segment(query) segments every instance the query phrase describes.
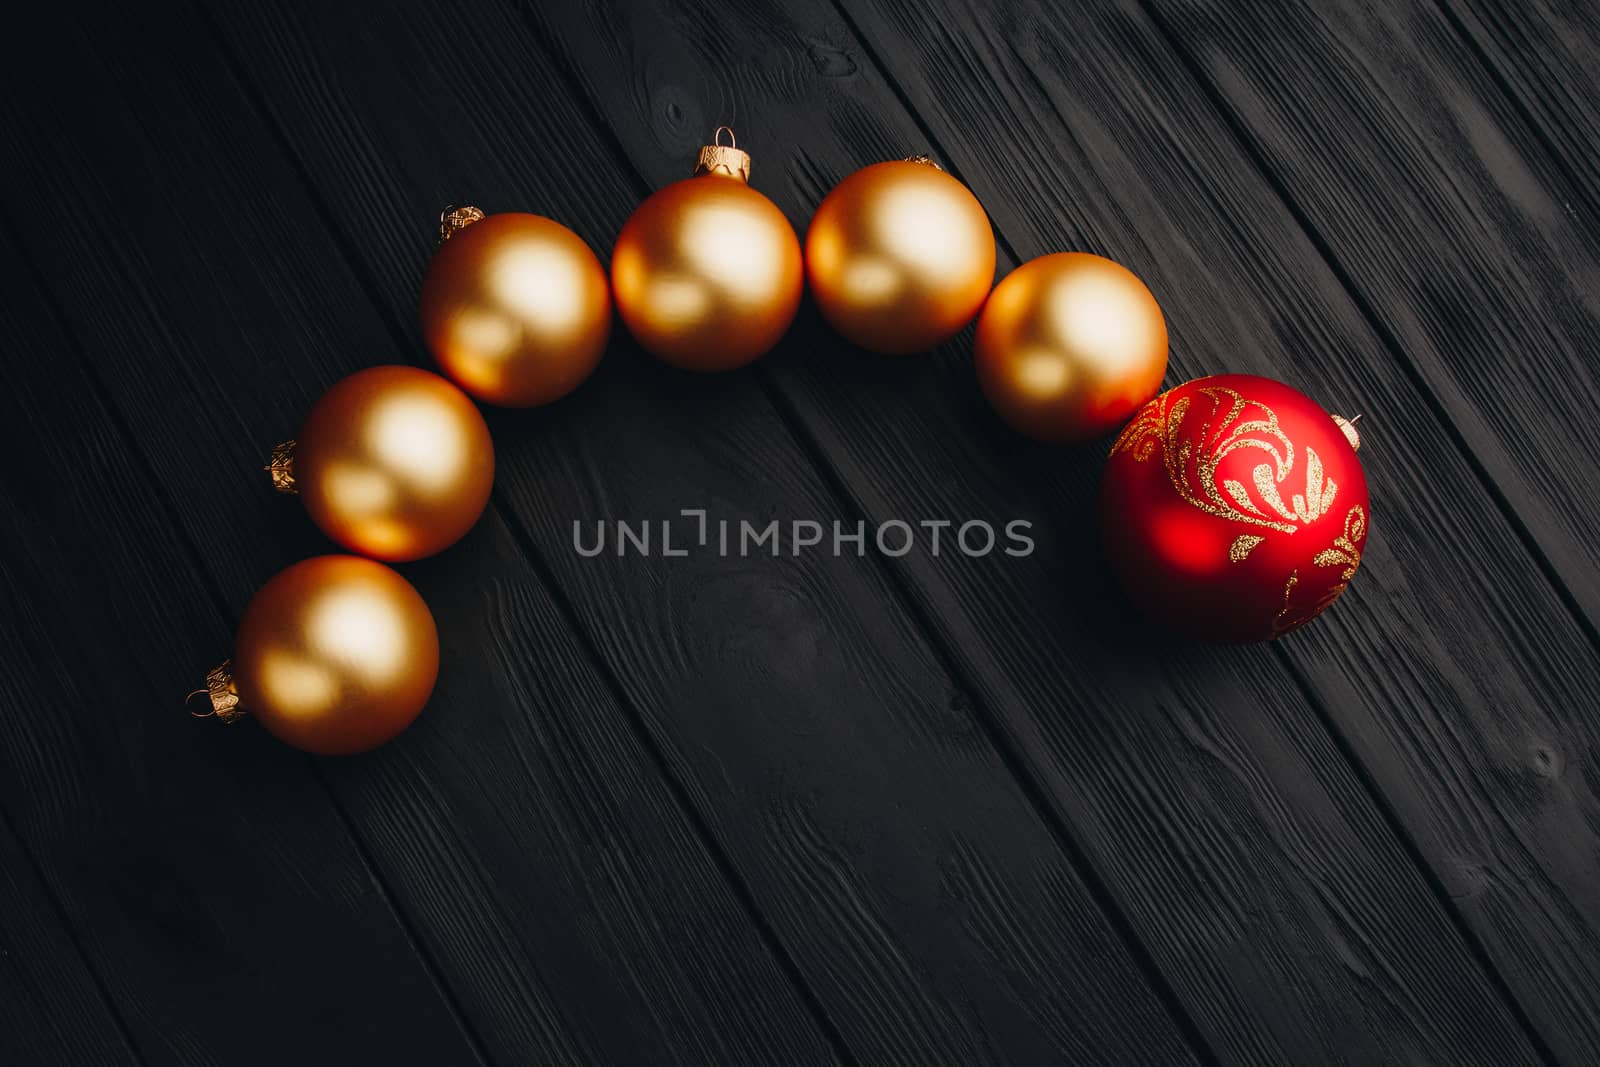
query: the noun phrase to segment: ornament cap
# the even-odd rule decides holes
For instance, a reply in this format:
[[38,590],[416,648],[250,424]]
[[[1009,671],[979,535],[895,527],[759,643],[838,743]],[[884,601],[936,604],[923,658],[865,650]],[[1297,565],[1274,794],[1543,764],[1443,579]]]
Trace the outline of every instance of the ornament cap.
[[1354,424],[1362,419],[1362,415],[1358,414],[1352,418],[1348,419],[1338,415],[1332,415],[1333,420],[1339,427],[1350,444],[1353,450],[1359,452],[1361,441],[1360,435]]
[[457,206],[448,204],[441,212],[439,220],[439,242],[442,244],[447,241],[457,232],[486,217],[486,213],[481,209],[472,205]]
[[[751,160],[750,155],[736,147],[736,139],[731,127],[721,126],[715,131],[712,144],[704,146],[700,149],[694,172],[695,176],[712,175],[733,178],[748,184]],[[729,136],[729,144],[725,146],[719,143],[724,132]]]
[[944,168],[935,160],[930,156],[926,154],[916,154],[904,158],[903,162],[912,163],[922,165],[930,166],[939,171],[943,172]]
[[269,473],[273,488],[279,492],[289,494],[297,494],[294,466],[296,439],[289,439],[274,446],[269,456],[269,462],[263,469]]
[[207,695],[212,710],[200,714],[190,713],[196,718],[214,717],[225,723],[231,723],[244,716],[245,712],[239,707],[240,698],[232,677],[232,662],[229,658],[206,674],[205,688],[192,691],[186,700],[202,694]]

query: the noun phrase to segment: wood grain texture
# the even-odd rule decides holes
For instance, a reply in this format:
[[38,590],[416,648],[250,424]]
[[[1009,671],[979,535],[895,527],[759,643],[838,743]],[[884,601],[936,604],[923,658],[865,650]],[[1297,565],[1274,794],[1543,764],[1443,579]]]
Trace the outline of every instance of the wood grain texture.
[[[47,890],[37,876],[35,866],[7,825],[0,821],[0,1062],[11,1064],[54,1063],[123,1064],[138,1062],[112,1007],[101,992]],[[0,704],[8,711],[22,705]]]
[[[1184,1045],[1052,836],[975,726],[963,697],[918,638],[872,564],[851,557],[580,559],[571,549],[572,521],[675,518],[680,507],[705,506],[729,521],[832,515],[836,502],[749,374],[704,379],[671,371],[620,342],[593,381],[558,407],[496,419],[501,485],[579,614],[851,1051],[869,1062],[982,1062],[1096,1058],[1113,1062],[1185,1061]],[[614,232],[638,198],[608,160],[596,171],[595,146],[514,15],[428,4],[376,27],[362,20],[232,8],[216,20],[293,144],[349,245],[374,277],[371,289],[396,322],[409,320],[437,206],[449,199],[547,211],[588,234]]]
[[1193,0],[1153,0],[1150,7],[1226,106],[1247,141],[1339,266],[1354,291],[1411,365],[1586,616],[1592,630],[1600,618],[1600,543],[1593,535],[1598,510],[1581,458],[1600,450],[1600,384],[1590,357],[1600,339],[1600,224],[1579,188],[1438,8],[1431,5],[1295,4],[1246,12]]
[[1580,457],[1595,453],[1600,437],[1593,415],[1600,391],[1589,355],[1600,340],[1600,228],[1592,210],[1577,210],[1586,197],[1455,28],[1435,6],[1292,5],[1271,15],[1274,33],[1253,32],[1259,22],[1203,3],[1159,1],[1149,6],[1221,100],[1246,140],[1330,253],[1369,312],[1407,358],[1594,628],[1600,596],[1600,546],[1594,538],[1595,504]]
[[[816,330],[813,321],[768,361],[781,393],[866,515],[1008,515],[1007,505],[1047,514],[1053,560],[1015,571],[958,560],[908,562],[917,591],[981,693],[1090,844],[1091,853],[1216,1044],[1241,1058],[1321,1055],[1333,1060],[1360,1046],[1376,1057],[1404,1047],[1426,1056],[1445,1043],[1463,1057],[1526,1057],[1525,1040],[1328,736],[1305,706],[1296,682],[1264,651],[1210,654],[1146,645],[1131,653],[1129,628],[1108,636],[1094,611],[1108,600],[1105,585],[1071,567],[1092,551],[1081,517],[1093,463],[1062,473],[1057,453],[1026,448],[994,430],[964,377],[863,360]],[[715,16],[676,4],[661,10],[532,9],[529,21],[564,49],[563,64],[596,102],[597,126],[616,130],[628,160],[654,185],[671,179],[706,129],[731,118],[757,152],[758,181],[799,221],[835,178],[865,160],[902,154],[922,140],[885,90],[840,43],[817,35],[836,20],[810,7],[803,13],[719,8]],[[1369,970],[1348,968],[1350,935],[1394,971],[1392,991],[1375,993]],[[605,163],[584,163],[576,130],[563,143],[563,162],[591,171]],[[1286,873],[1246,888],[1233,874],[1240,865]],[[539,69],[536,47],[522,60],[508,54],[507,69]],[[527,113],[504,124],[505,137],[533,122]],[[1090,610],[1074,612],[1062,593],[1077,591]],[[967,401],[951,416],[952,396]]]
[[[1114,1062],[1185,1062],[1185,1046],[1050,834],[981,737],[871,569],[862,563],[712,561],[689,570],[656,559],[600,568],[568,551],[572,517],[656,515],[684,500],[730,501],[733,517],[824,507],[826,491],[748,380],[690,381],[625,352],[572,402],[550,412],[495,419],[504,487],[599,645],[780,939],[793,943],[806,979],[864,1057],[918,1062],[1099,1057]],[[24,226],[107,363],[108,388],[156,453],[153,475],[177,497],[222,492],[233,527],[190,530],[202,557],[226,572],[304,524],[241,477],[253,442],[268,441],[339,367],[372,362],[374,348],[403,346],[415,290],[440,192],[411,187],[406,209],[368,215],[395,194],[369,180],[356,203],[309,200],[191,26],[155,22],[40,35],[86,45],[108,84],[85,115],[53,96],[47,68],[20,130],[87,127],[89,135],[48,146],[8,194],[30,186],[41,215]],[[500,739],[472,727],[518,710],[492,691],[520,658],[520,677],[550,669],[537,626],[501,634],[490,662],[467,658],[492,641],[467,619],[489,574],[504,581],[492,523],[414,575],[456,647],[445,654],[486,693],[478,721],[442,686],[426,719],[391,748],[326,772],[401,906],[492,1057],[517,1060],[516,1035],[549,1058],[653,1059],[627,1043],[655,1030],[672,1058],[756,1062],[816,1057],[816,1042],[771,1005],[757,961],[693,973],[710,920],[670,912],[680,900],[670,871],[611,888],[598,876],[629,854],[603,837],[658,832],[623,790],[610,828],[574,828],[570,847],[596,866],[566,875],[593,913],[566,912],[562,890],[517,880],[513,851],[479,846],[490,807],[513,839],[534,840],[561,805],[539,795],[512,805],[503,796],[526,787],[485,749]],[[451,26],[422,23],[403,53],[376,52],[372,61],[400,99],[429,85],[409,53],[436,48]],[[579,948],[632,924],[659,937],[657,944],[621,943],[613,987],[585,974]],[[532,962],[554,977],[517,1001],[509,983],[534,984],[509,936],[555,939],[549,928],[569,928],[571,945]],[[458,173],[433,172],[428,184],[467,179],[494,198],[527,203],[504,172],[476,162]],[[296,34],[369,48],[372,24],[319,16]],[[204,456],[164,425],[182,405],[199,405]],[[412,130],[385,145],[431,167],[440,150]],[[164,329],[173,341],[158,383],[134,379]],[[185,204],[184,218],[141,218],[158,175],[162,194]],[[241,337],[227,315],[183,313],[184,294],[250,315]],[[118,58],[162,56],[163,79],[146,85]],[[153,306],[130,330],[116,295],[119,284]],[[131,267],[121,275],[79,263],[99,243]],[[402,255],[357,257],[354,275],[339,247],[369,249],[390,241]],[[94,179],[114,160],[140,158],[109,191]],[[252,32],[238,54],[270,56],[273,34]],[[625,780],[638,771],[609,763],[596,745],[597,773]],[[350,67],[328,62],[313,76],[348,86]],[[99,322],[98,302],[110,303],[129,342]],[[312,124],[295,120],[296,142],[315,143]],[[639,985],[637,1002],[614,988],[624,978]],[[688,971],[657,984],[651,967]],[[696,1029],[713,1002],[723,1017]],[[336,115],[347,151],[351,117]]]
[[[1294,6],[1272,16],[1272,33],[1258,33],[1259,21],[1185,5],[1157,3],[1161,23],[1201,70],[1247,142],[1331,255],[1354,293],[1446,415],[1587,617],[1592,639],[1596,588],[1595,502],[1581,458],[1600,442],[1591,413],[1600,390],[1591,359],[1600,331],[1600,235],[1591,213],[1571,210],[1578,194],[1451,26],[1431,7]],[[1430,614],[1465,629],[1487,608],[1507,662],[1491,671],[1477,653],[1449,671],[1437,657],[1422,678],[1434,691],[1449,686],[1472,727],[1472,747],[1492,758],[1464,764],[1453,747],[1437,775],[1455,783],[1475,763],[1479,773],[1430,804],[1422,846],[1438,857],[1499,959],[1557,1049],[1576,1056],[1600,1042],[1600,1002],[1596,1001],[1600,814],[1593,785],[1573,770],[1594,757],[1600,737],[1592,709],[1600,684],[1594,645],[1564,632],[1555,609],[1529,579],[1513,580],[1475,553],[1443,550],[1439,540],[1461,526],[1464,507],[1446,496],[1416,548],[1415,559],[1468,559],[1485,580],[1465,587],[1472,597]],[[1433,761],[1439,738],[1464,737],[1459,715],[1413,737],[1414,752]],[[1415,782],[1396,774],[1393,791],[1406,804]],[[1515,677],[1517,690],[1483,688]]]
[[[74,894],[84,928],[130,939],[114,972],[160,1061],[297,1062],[300,1042],[337,1061],[472,1063],[476,1053],[460,1036],[372,880],[334,862],[351,848],[303,760],[247,725],[231,730],[189,721],[177,706],[185,684],[228,649],[228,626],[256,584],[284,562],[325,549],[293,502],[271,494],[260,473],[262,446],[282,436],[323,384],[392,346],[334,244],[309,225],[316,213],[197,25],[168,25],[147,14],[138,27],[106,20],[83,34],[59,25],[30,26],[41,44],[25,101],[0,111],[0,140],[28,163],[3,179],[8,200],[25,196],[33,213],[21,221],[92,366],[136,443],[120,438],[65,345],[35,346],[19,363],[27,386],[7,395],[25,524],[6,543],[24,574],[39,677],[16,706],[104,707],[105,694],[128,702],[119,730],[82,749],[103,725],[77,718],[7,740],[6,752],[20,767],[7,808],[29,824]],[[500,1062],[829,1062],[830,1045],[731,888],[503,524],[490,516],[455,553],[408,570],[438,618],[447,669],[423,721],[379,755],[317,764],[490,1058]],[[52,693],[62,654],[94,657],[93,692]],[[51,842],[38,824],[53,816],[72,828],[120,802],[126,819]],[[147,692],[117,679],[153,641],[163,650]],[[224,618],[182,559],[186,539],[215,583]],[[48,767],[88,777],[103,760],[118,768],[99,786],[73,778],[52,790]],[[142,635],[124,657],[88,651],[126,627]],[[117,612],[63,612],[110,595]],[[141,805],[136,785],[148,776],[162,803]],[[63,537],[88,512],[116,517]],[[48,574],[74,572],[52,600]],[[280,1020],[263,1040],[259,1021]]]
[[[193,14],[30,11],[12,28],[27,45],[0,76],[0,190],[26,255],[2,231],[0,549],[0,908],[0,1058],[173,1062],[828,1062],[1516,1062],[1590,1059],[1597,1027],[1595,724],[1594,501],[1543,477],[1592,378],[1537,411],[1531,400],[1593,339],[1588,88],[1559,78],[1594,49],[1590,14],[1544,2],[1522,20],[1469,0],[1444,10],[1233,10],[1198,3],[759,0],[551,5],[501,2],[388,6],[380,17],[320,6],[214,3]],[[491,415],[502,465],[496,509],[456,551],[408,570],[440,617],[447,674],[426,717],[397,743],[363,760],[307,762],[246,728],[187,723],[174,706],[264,576],[323,545],[295,505],[264,491],[259,458],[334,377],[377,361],[419,361],[414,292],[444,201],[548,212],[601,250],[647,189],[680,176],[708,129],[730,119],[756,154],[756,181],[800,226],[832,183],[864,162],[931,148],[975,186],[1011,254],[1084,247],[1125,261],[1153,284],[1174,329],[1173,379],[1228,368],[1271,374],[1366,411],[1378,526],[1354,592],[1322,622],[1272,649],[1206,650],[1155,638],[1126,614],[1097,565],[1088,515],[1101,452],[1034,448],[997,424],[972,383],[966,338],[927,358],[888,361],[843,347],[807,308],[786,344],[754,370],[707,380],[666,371],[620,335],[596,380],[553,409]],[[666,519],[697,505],[725,519],[1030,518],[1041,546],[1034,559],[578,558],[573,519]],[[1503,389],[1534,460],[1505,466],[1517,436],[1481,406]]]
[[1552,162],[1564,172],[1575,201],[1560,205],[1570,218],[1582,214],[1592,221],[1600,207],[1600,89],[1591,73],[1600,68],[1600,7],[1584,0],[1451,0],[1439,4],[1447,18],[1464,34],[1471,47],[1548,149]]
[[[228,637],[208,588],[170,526],[165,507],[78,364],[74,343],[54,326],[49,305],[7,239],[0,248],[0,271],[8,297],[0,306],[9,353],[0,382],[0,482],[7,505],[0,513],[0,643],[8,652],[0,690],[0,801],[110,995],[143,1063],[291,1062],[309,1045],[352,1063],[421,1055],[442,1062],[473,1062],[472,1050],[305,759],[289,750],[197,729],[180,702],[195,673],[194,649],[222,646]],[[88,1041],[97,1013],[41,1019],[35,1041],[63,1028]],[[67,1046],[62,1057],[7,1062],[67,1062],[94,1049]]]
[[[1376,533],[1348,603],[1278,648],[1369,774],[1447,893],[1549,1042],[1572,1054],[1594,1042],[1596,941],[1595,797],[1576,768],[1595,751],[1594,703],[1600,672],[1592,647],[1535,565],[1415,381],[1415,372],[1370,323],[1337,275],[1141,11],[1105,8],[1089,19],[1030,4],[1003,18],[976,4],[952,6],[940,32],[912,35],[916,9],[886,0],[850,0],[858,24],[873,42],[919,41],[918,52],[879,49],[899,84],[1024,255],[1082,246],[1126,261],[1151,284],[1167,309],[1174,347],[1172,380],[1232,368],[1285,378],[1330,403],[1358,406],[1372,414],[1363,455],[1374,489]],[[983,83],[928,75],[947,70],[989,70]],[[1492,365],[1500,355],[1480,347],[1457,355]],[[1002,111],[1018,118],[998,125],[989,116]],[[1492,579],[1463,582],[1462,571]]]

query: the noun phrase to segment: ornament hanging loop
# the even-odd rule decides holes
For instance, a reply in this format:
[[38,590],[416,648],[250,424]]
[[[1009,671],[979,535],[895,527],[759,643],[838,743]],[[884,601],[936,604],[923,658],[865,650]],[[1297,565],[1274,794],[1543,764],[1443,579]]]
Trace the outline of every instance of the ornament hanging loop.
[[1363,415],[1359,414],[1349,419],[1337,415],[1331,416],[1349,442],[1353,450],[1359,452],[1361,444],[1360,434],[1356,429],[1355,424],[1360,421]]
[[183,699],[186,709],[194,697],[203,694],[209,697],[210,710],[202,713],[190,712],[191,716],[197,718],[215,718],[225,723],[231,723],[242,717],[246,713],[239,707],[240,699],[232,677],[232,662],[230,658],[207,673],[205,687],[191,692]]
[[457,206],[452,204],[445,207],[441,212],[439,218],[439,242],[442,244],[447,241],[456,233],[470,225],[486,217],[484,210],[472,205]]
[[[713,175],[732,178],[748,183],[749,179],[751,156],[736,147],[736,138],[731,127],[719,126],[714,134],[712,144],[701,147],[694,171],[694,176]],[[730,144],[725,146],[719,143],[724,132],[728,135]]]

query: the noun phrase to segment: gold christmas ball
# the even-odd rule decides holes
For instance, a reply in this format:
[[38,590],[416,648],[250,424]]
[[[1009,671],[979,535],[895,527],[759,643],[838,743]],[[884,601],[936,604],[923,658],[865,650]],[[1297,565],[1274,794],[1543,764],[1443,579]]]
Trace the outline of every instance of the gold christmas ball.
[[663,187],[640,204],[621,230],[612,254],[611,277],[616,307],[629,330],[645,349],[665,362],[684,369],[705,372],[733,369],[760,357],[778,342],[795,316],[803,289],[802,256],[794,230],[775,204],[748,185],[749,156],[736,149],[713,145],[702,150],[697,176]]
[[996,286],[980,315],[976,333],[976,368],[980,384],[997,412],[1018,431],[1045,442],[1086,441],[1114,429],[1158,392],[1168,357],[1167,329],[1159,305],[1138,276],[1111,260],[1085,253],[1059,253],[1034,259],[1017,268]]
[[424,275],[418,309],[424,338],[442,370],[462,388],[485,403],[522,408],[544,404],[566,395],[588,378],[604,353],[611,326],[610,292],[606,275],[594,253],[573,231],[550,219],[520,212],[482,216],[475,208],[448,212],[440,233],[446,235]]
[[924,157],[912,160],[879,163],[855,172],[836,186],[817,208],[806,235],[805,259],[808,282],[823,316],[836,330],[857,345],[880,353],[898,354],[928,350],[955,336],[980,310],[993,282],[996,256],[991,224],[975,196],[961,183]]
[[226,722],[248,712],[278,739],[305,751],[326,755],[361,753],[383,743],[409,726],[427,702],[436,680],[440,658],[435,624],[425,601],[403,577],[382,563],[347,555],[327,555],[302,561],[280,572],[256,593],[240,621],[233,659],[211,672],[206,681],[213,712]]
[[406,366],[380,366],[361,371],[334,384],[312,409],[296,439],[276,448],[269,468],[276,488],[299,495],[312,519],[330,538],[352,551],[390,561],[413,560],[437,553],[460,539],[475,523],[487,504],[494,476],[493,444],[481,413],[463,392],[437,374]]

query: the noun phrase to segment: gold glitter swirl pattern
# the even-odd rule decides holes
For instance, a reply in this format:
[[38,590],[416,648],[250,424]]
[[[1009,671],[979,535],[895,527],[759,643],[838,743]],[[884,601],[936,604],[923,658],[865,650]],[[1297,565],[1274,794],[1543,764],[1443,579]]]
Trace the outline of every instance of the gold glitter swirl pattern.
[[1302,619],[1289,619],[1291,593],[1298,582],[1298,568],[1289,575],[1284,588],[1281,609],[1275,618],[1272,634],[1274,638],[1287,632],[1306,620]]
[[[1115,441],[1110,456],[1129,451],[1136,462],[1147,462],[1159,448],[1171,484],[1185,501],[1206,513],[1225,520],[1251,524],[1291,534],[1326,513],[1332,506],[1339,486],[1324,474],[1323,464],[1313,449],[1306,448],[1306,488],[1285,504],[1280,487],[1293,473],[1295,462],[1294,448],[1272,409],[1227,387],[1211,386],[1195,390],[1211,400],[1211,409],[1194,439],[1182,439],[1181,432],[1193,399],[1187,396],[1171,401],[1164,395],[1145,406]],[[1270,461],[1256,465],[1251,472],[1255,495],[1238,479],[1218,480],[1218,467],[1230,454],[1245,447],[1264,451]]]
[[1229,560],[1235,563],[1242,562],[1249,556],[1250,552],[1265,540],[1264,536],[1245,534],[1241,534],[1233,541],[1229,549]]
[[1361,546],[1367,534],[1367,521],[1365,511],[1359,504],[1347,511],[1343,533],[1335,539],[1333,547],[1318,552],[1313,558],[1313,564],[1318,567],[1337,566],[1343,565],[1346,569],[1340,574],[1338,582],[1329,588],[1313,603],[1291,616],[1289,602],[1291,593],[1298,581],[1298,571],[1292,572],[1284,588],[1283,605],[1274,623],[1273,636],[1277,637],[1301,626],[1317,617],[1343,593],[1356,572],[1361,560]]
[[1276,637],[1294,630],[1308,623],[1317,617],[1339,597],[1347,587],[1347,583],[1340,583],[1325,591],[1317,601],[1302,610],[1295,616],[1275,629],[1273,636]]
[[1366,520],[1364,510],[1358,505],[1351,508],[1346,517],[1343,535],[1335,539],[1333,547],[1320,551],[1313,558],[1313,563],[1319,567],[1344,565],[1346,569],[1340,576],[1341,583],[1348,583],[1353,577],[1361,561],[1360,543],[1364,540],[1366,532]]
[[1131,452],[1136,463],[1147,462],[1163,442],[1166,421],[1165,396],[1157,398],[1144,406],[1118,436],[1108,456],[1113,457],[1122,452]]
[[[1306,491],[1304,495],[1296,494],[1292,497],[1292,507],[1285,506],[1269,466],[1264,464],[1253,468],[1253,480],[1258,493],[1275,512],[1287,519],[1294,519],[1303,524],[1313,521],[1327,511],[1337,490],[1337,484],[1323,475],[1323,467],[1319,456],[1308,446],[1306,450]],[[1229,482],[1230,486],[1238,487],[1238,482]]]

